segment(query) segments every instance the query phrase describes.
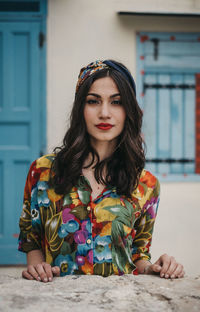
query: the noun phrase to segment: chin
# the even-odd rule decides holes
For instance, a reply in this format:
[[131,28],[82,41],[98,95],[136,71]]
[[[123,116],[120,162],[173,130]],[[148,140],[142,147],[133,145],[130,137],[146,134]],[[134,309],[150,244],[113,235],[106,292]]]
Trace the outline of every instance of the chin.
[[101,143],[106,142],[104,143],[117,141],[117,137],[109,136],[103,135],[105,136],[98,137],[94,137],[93,135],[92,139],[94,142],[95,143]]

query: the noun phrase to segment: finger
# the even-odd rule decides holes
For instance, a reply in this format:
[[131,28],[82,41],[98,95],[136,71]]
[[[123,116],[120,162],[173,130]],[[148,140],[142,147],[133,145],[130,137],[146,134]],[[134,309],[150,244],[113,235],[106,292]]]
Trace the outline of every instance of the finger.
[[52,269],[51,265],[47,263],[42,263],[44,271],[45,271],[48,281],[50,281],[51,282],[53,278]]
[[176,270],[172,273],[171,278],[175,278],[181,276],[179,277],[183,277],[184,276],[183,271],[184,273],[183,266],[182,264],[177,264]]
[[185,274],[185,270],[184,272],[183,270],[181,274],[176,277],[178,278],[183,278]]
[[27,270],[27,271],[32,277],[38,281],[41,281],[41,277],[40,276],[33,265],[28,265]]
[[60,267],[56,266],[54,266],[53,268],[52,266],[52,271],[54,276],[59,277],[60,275]]
[[174,257],[170,257],[170,264],[168,269],[165,274],[165,278],[168,278],[172,276],[176,270],[178,266],[178,264],[175,260]]
[[27,272],[27,270],[24,270],[22,273],[22,277],[29,280],[33,280],[34,279],[32,275]]
[[41,263],[36,265],[36,270],[38,274],[43,282],[48,282],[48,279],[45,271],[42,264]]
[[159,265],[154,263],[151,267],[151,270],[154,272],[159,273],[161,271],[162,267],[162,266]]
[[169,268],[170,264],[171,264],[171,260],[169,256],[165,254],[164,255],[159,258],[161,258],[162,268],[160,272],[160,276],[163,277],[164,277]]
[[144,269],[144,274],[158,274],[160,271],[162,267],[156,264],[151,264],[153,265],[147,265]]
[[166,258],[170,257],[166,254],[164,254],[160,256],[159,259],[153,264],[158,264],[156,265],[162,266],[163,265],[163,261],[165,261],[165,257]]

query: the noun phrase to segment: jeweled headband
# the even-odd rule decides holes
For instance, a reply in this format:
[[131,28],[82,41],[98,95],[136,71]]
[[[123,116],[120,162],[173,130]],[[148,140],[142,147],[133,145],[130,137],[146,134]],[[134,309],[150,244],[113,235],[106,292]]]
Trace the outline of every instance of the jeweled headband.
[[108,60],[102,61],[98,60],[98,61],[93,62],[88,65],[80,70],[80,73],[78,77],[78,81],[76,87],[76,92],[77,92],[79,88],[86,79],[94,73],[103,69],[107,69],[111,68],[116,70],[122,74],[130,84],[132,87],[135,95],[136,97],[136,87],[135,82],[132,76],[128,70],[122,65],[114,62],[115,61]]

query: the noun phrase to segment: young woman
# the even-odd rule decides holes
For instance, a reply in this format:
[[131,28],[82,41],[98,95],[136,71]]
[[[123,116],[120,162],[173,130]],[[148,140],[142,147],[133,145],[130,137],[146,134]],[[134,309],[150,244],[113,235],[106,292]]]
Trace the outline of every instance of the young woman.
[[27,269],[23,271],[22,277],[45,282],[52,281],[53,276],[61,276],[69,274],[95,274],[106,276],[113,274],[151,274],[156,273],[165,278],[175,278],[184,276],[183,266],[177,262],[174,258],[164,254],[152,265],[149,250],[151,243],[153,228],[159,200],[159,183],[155,176],[144,169],[145,159],[143,142],[141,136],[142,112],[136,100],[136,90],[133,78],[125,66],[115,61],[108,60],[94,62],[81,69],[76,89],[74,105],[72,110],[70,127],[64,138],[62,147],[56,149],[54,154],[43,156],[32,163],[26,182],[24,197],[24,204],[20,222],[19,250],[27,253]]

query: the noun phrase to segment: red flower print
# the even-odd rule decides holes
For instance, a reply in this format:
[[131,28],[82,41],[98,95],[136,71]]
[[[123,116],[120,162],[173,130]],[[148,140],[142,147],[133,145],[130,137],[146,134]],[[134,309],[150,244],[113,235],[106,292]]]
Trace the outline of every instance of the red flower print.
[[151,187],[151,188],[155,186],[156,182],[156,177],[153,175],[148,171],[146,171],[145,175],[142,177],[141,177],[140,181],[145,184],[149,187]]

